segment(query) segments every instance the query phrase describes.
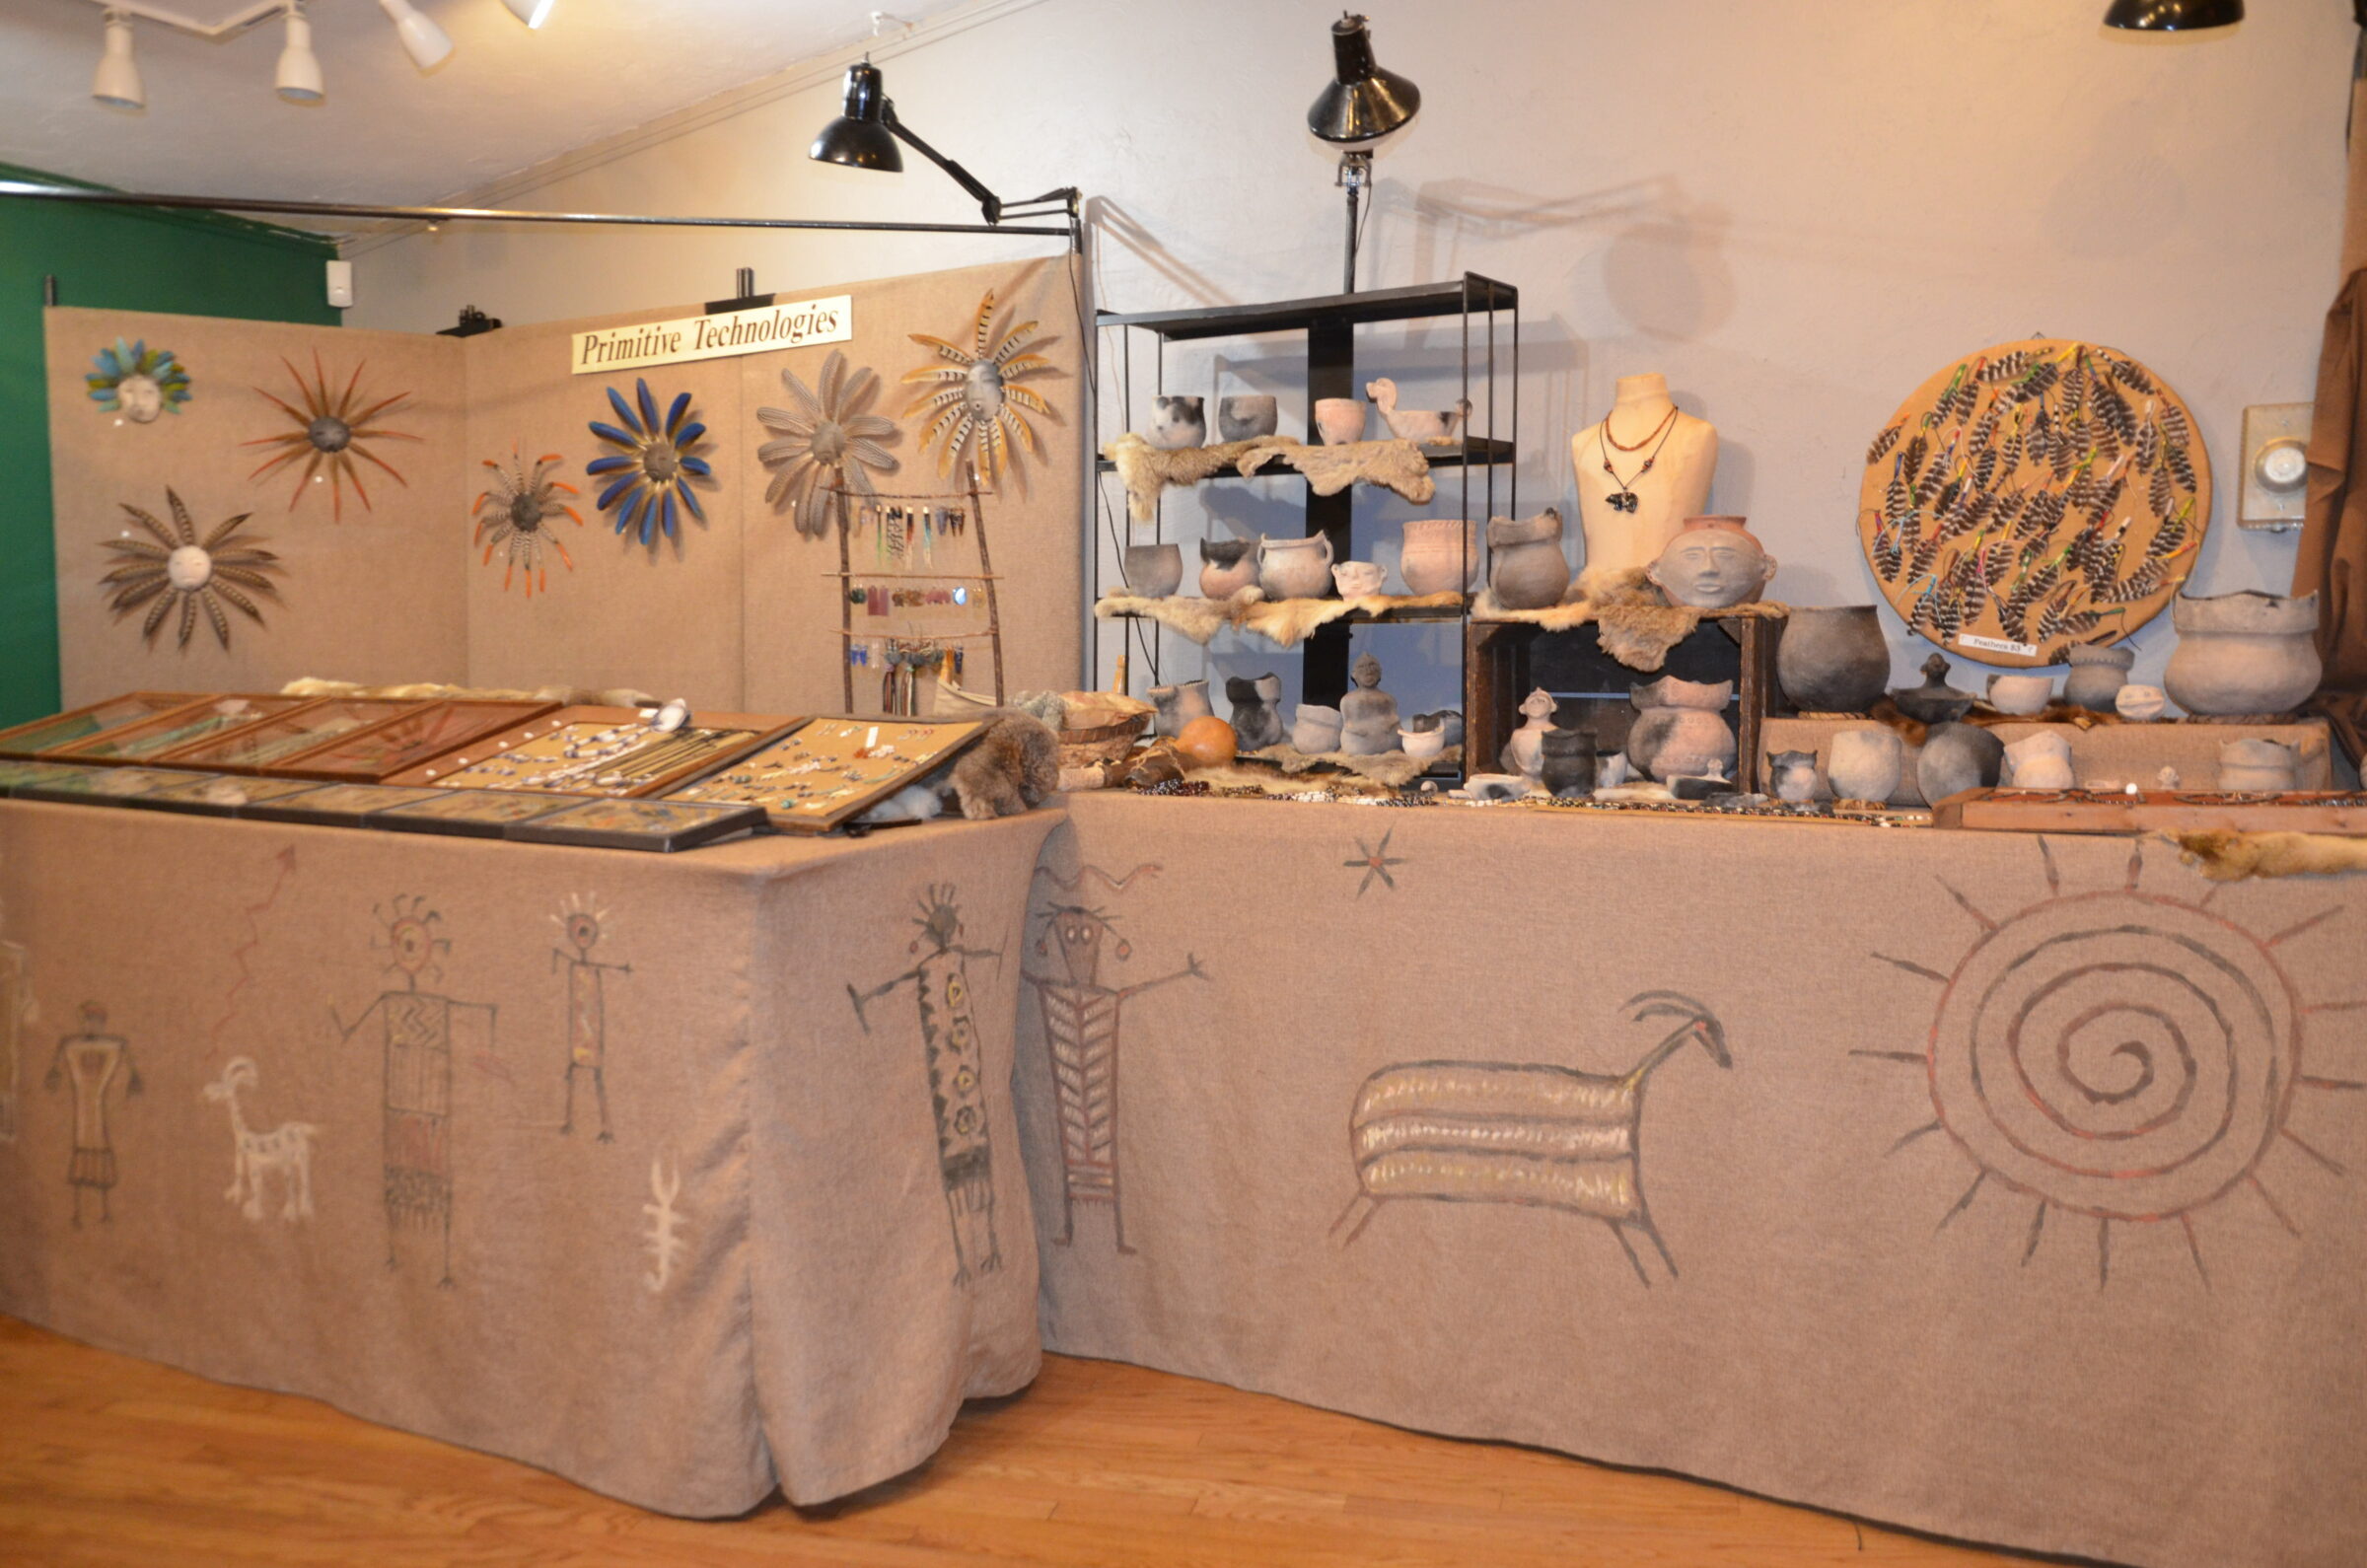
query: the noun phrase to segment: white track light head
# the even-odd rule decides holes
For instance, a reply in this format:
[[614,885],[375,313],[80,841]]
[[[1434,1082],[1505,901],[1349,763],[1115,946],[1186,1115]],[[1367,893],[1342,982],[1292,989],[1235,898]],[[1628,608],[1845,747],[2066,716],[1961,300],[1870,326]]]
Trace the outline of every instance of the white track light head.
[[286,15],[286,40],[276,66],[275,85],[278,96],[287,102],[304,106],[319,105],[324,98],[324,89],[321,64],[313,49],[310,24],[304,13],[302,0],[290,0]]
[[506,6],[518,20],[531,30],[540,28],[547,19],[556,0],[502,0]]
[[379,0],[382,9],[394,23],[402,46],[418,68],[423,71],[431,70],[448,58],[454,48],[451,39],[437,25],[413,7],[408,0]]
[[110,107],[136,110],[145,108],[144,88],[135,58],[131,23],[128,14],[109,8],[104,14],[104,52],[93,80],[92,96],[100,103]]

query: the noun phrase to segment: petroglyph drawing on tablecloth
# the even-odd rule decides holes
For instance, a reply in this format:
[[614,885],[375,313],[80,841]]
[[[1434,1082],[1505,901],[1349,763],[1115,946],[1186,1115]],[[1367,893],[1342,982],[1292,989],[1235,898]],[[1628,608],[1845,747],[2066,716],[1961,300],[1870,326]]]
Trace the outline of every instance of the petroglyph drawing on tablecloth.
[[20,944],[0,941],[0,1146],[16,1141],[20,1121],[19,1092],[25,1043],[35,1017],[32,994],[29,952]]
[[1653,1073],[1686,1042],[1698,1042],[1718,1067],[1731,1068],[1732,1059],[1720,1021],[1703,1004],[1674,991],[1649,991],[1630,998],[1622,1009],[1635,1024],[1674,1018],[1678,1025],[1623,1074],[1598,1074],[1550,1064],[1422,1060],[1386,1067],[1367,1078],[1356,1096],[1350,1118],[1350,1147],[1361,1188],[1332,1226],[1334,1234],[1355,1217],[1342,1246],[1353,1244],[1385,1203],[1403,1198],[1555,1207],[1603,1220],[1647,1288],[1652,1283],[1626,1233],[1632,1228],[1651,1241],[1673,1277],[1679,1270],[1651,1215],[1642,1186],[1637,1143],[1646,1088]]
[[661,1159],[653,1157],[650,1170],[652,1201],[642,1205],[642,1212],[648,1224],[641,1238],[654,1265],[643,1278],[644,1287],[653,1294],[664,1292],[686,1245],[682,1234],[686,1221],[677,1206],[682,1184],[679,1165],[668,1171]]
[[551,951],[551,967],[567,966],[567,1047],[565,1110],[561,1133],[572,1134],[575,1097],[579,1076],[590,1076],[600,1116],[599,1143],[612,1142],[605,1080],[606,1038],[605,972],[631,973],[631,965],[592,960],[592,950],[613,926],[612,918],[591,895],[570,895],[551,918],[559,928],[568,947]]
[[1969,947],[1950,964],[1877,952],[1870,957],[1940,990],[1923,1048],[1854,1049],[1852,1055],[1915,1068],[1925,1080],[1928,1117],[1892,1143],[1888,1155],[1952,1145],[1972,1164],[1972,1178],[1936,1223],[1943,1231],[1990,1188],[2029,1201],[2022,1263],[2037,1257],[2049,1230],[2092,1219],[2098,1288],[2110,1284],[2116,1234],[2173,1234],[2205,1287],[2211,1281],[2195,1217],[2221,1203],[2301,1236],[2280,1190],[2347,1176],[2345,1168],[2293,1128],[2294,1112],[2367,1103],[2367,1081],[2320,1061],[2307,1035],[2314,1017],[2367,1008],[2367,1000],[2308,1000],[2278,951],[2340,912],[2331,906],[2262,937],[2211,907],[2218,888],[2190,900],[2191,877],[2165,863],[2182,896],[2146,891],[2142,840],[2109,888],[2066,891],[2053,849],[2043,836],[2036,841],[2044,890],[2027,908],[1997,915],[1948,884],[1942,886],[1975,929]]
[[80,1010],[81,1032],[60,1038],[44,1082],[51,1092],[71,1087],[74,1132],[67,1179],[73,1192],[73,1225],[81,1227],[85,1191],[97,1192],[101,1223],[110,1220],[109,1195],[117,1180],[117,1167],[108,1110],[108,1094],[120,1078],[125,1099],[142,1094],[142,1081],[125,1037],[107,1033],[108,1012],[102,1004],[86,1001]]
[[253,1093],[259,1085],[259,1070],[251,1058],[240,1056],[227,1063],[219,1079],[200,1090],[205,1101],[227,1104],[234,1145],[234,1178],[224,1197],[243,1206],[241,1211],[249,1221],[259,1221],[263,1213],[265,1176],[278,1173],[282,1194],[281,1219],[290,1222],[313,1217],[311,1175],[312,1141],[325,1130],[308,1122],[288,1121],[267,1132],[249,1128],[239,1097],[242,1091]]
[[928,1069],[942,1175],[957,1254],[956,1284],[968,1284],[973,1274],[997,1272],[1003,1264],[995,1228],[991,1139],[982,1038],[974,1021],[967,962],[970,959],[1001,959],[1001,951],[961,946],[962,926],[953,885],[930,886],[919,902],[921,936],[907,946],[918,962],[911,967],[866,992],[847,986],[859,1023],[870,1033],[866,1007],[907,984],[915,987],[920,1032]]
[[[1132,944],[1114,935],[1115,913],[1079,902],[1054,902],[1038,909],[1045,924],[1034,948],[1039,957],[1058,952],[1059,973],[1021,972],[1040,997],[1061,1151],[1063,1227],[1055,1242],[1065,1246],[1073,1240],[1075,1206],[1099,1201],[1111,1206],[1116,1250],[1131,1253],[1124,1237],[1118,1132],[1120,1021],[1125,1002],[1145,992],[1183,978],[1207,979],[1195,956],[1186,954],[1184,967],[1154,979],[1116,988],[1102,982],[1101,963],[1106,951],[1121,963],[1132,957]],[[1038,870],[1072,897],[1086,878],[1098,878],[1115,891],[1161,871],[1158,865],[1144,865],[1118,879],[1092,865],[1066,881]]]
[[383,1152],[389,1269],[398,1267],[397,1236],[405,1228],[441,1232],[441,1288],[454,1285],[451,1262],[454,1181],[453,1057],[456,1048],[455,1022],[481,1015],[485,1041],[478,1065],[489,1065],[497,1015],[496,1004],[460,1001],[419,989],[422,975],[441,977],[437,960],[452,944],[436,934],[443,917],[420,896],[399,896],[373,911],[383,930],[371,945],[390,954],[387,966],[402,976],[400,988],[385,990],[349,1025],[330,1007],[341,1042],[349,1042],[374,1017],[378,1019],[384,1058]]

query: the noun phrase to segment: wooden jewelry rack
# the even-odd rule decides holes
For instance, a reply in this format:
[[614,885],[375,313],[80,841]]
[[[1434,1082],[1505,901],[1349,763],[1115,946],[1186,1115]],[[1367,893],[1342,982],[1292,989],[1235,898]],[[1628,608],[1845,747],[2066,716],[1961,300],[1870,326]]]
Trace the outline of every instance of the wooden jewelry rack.
[[[840,613],[842,686],[846,713],[859,712],[855,700],[852,655],[855,644],[871,640],[942,643],[986,641],[993,670],[993,700],[998,707],[1005,699],[1005,677],[996,577],[993,572],[982,492],[975,467],[970,466],[967,490],[953,494],[932,493],[857,492],[838,487],[825,492],[837,497],[839,565],[835,575]],[[897,567],[859,572],[852,567],[851,537],[859,512],[879,513],[878,527],[885,527],[885,511],[900,506],[922,509],[966,508],[965,530],[973,531],[977,556],[977,571],[907,571]],[[858,582],[886,584],[897,582],[958,582],[978,584],[987,620],[983,629],[954,632],[903,630],[858,631],[853,627],[852,590]]]

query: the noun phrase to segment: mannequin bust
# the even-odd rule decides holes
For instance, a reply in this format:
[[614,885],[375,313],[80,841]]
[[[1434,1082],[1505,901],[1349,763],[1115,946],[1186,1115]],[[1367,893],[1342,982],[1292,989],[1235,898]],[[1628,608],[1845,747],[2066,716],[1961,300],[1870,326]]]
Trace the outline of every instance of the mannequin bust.
[[1653,374],[1619,378],[1613,407],[1603,421],[1579,431],[1570,441],[1586,548],[1580,593],[1591,594],[1607,577],[1655,562],[1686,518],[1704,513],[1716,464],[1718,436],[1712,424],[1676,409],[1664,376]]

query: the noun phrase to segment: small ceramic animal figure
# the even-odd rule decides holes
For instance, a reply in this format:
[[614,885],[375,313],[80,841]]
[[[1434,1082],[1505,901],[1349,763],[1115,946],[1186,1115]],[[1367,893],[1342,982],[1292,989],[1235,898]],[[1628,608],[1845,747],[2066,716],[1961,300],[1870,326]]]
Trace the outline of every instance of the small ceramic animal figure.
[[1817,753],[1813,751],[1786,750],[1766,753],[1769,792],[1779,801],[1794,804],[1806,803],[1814,799],[1817,776]]
[[1556,701],[1549,691],[1539,687],[1522,701],[1519,710],[1526,722],[1508,739],[1499,757],[1499,765],[1505,773],[1519,774],[1536,781],[1542,777],[1542,741],[1545,732],[1553,728]]
[[1241,751],[1251,751],[1280,744],[1284,738],[1284,731],[1275,701],[1280,696],[1281,683],[1279,676],[1270,674],[1257,677],[1227,677],[1226,693],[1232,706],[1231,720]]
[[1348,755],[1375,755],[1396,749],[1399,713],[1395,698],[1377,688],[1383,670],[1378,660],[1369,653],[1358,658],[1350,674],[1355,686],[1342,697],[1339,706],[1342,717],[1341,752]]

